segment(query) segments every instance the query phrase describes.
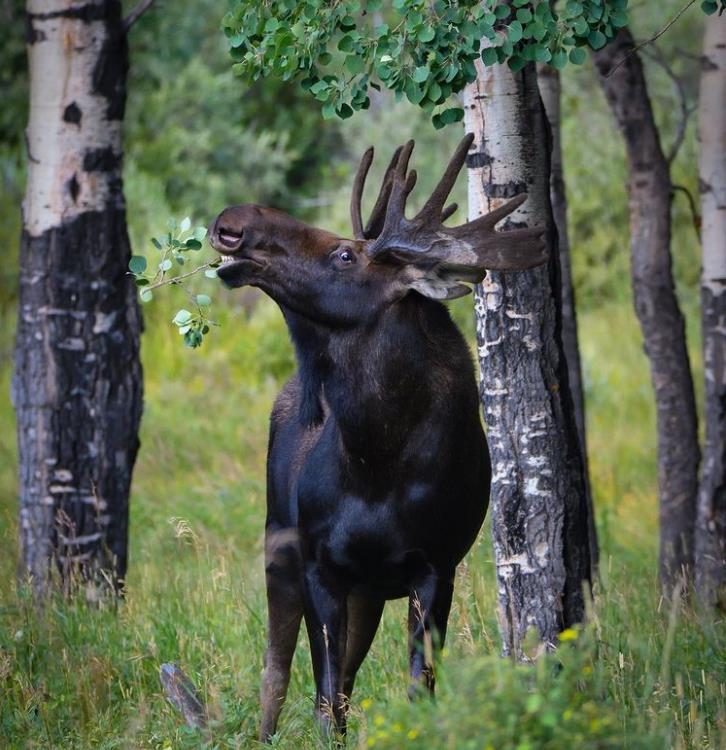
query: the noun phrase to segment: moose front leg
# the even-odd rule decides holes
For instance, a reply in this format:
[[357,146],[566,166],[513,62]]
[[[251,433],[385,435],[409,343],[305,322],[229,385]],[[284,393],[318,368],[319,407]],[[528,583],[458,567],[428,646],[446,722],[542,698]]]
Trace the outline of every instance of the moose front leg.
[[443,648],[453,592],[454,573],[442,575],[432,571],[412,588],[409,599],[408,627],[409,631],[409,663],[410,675],[409,696],[412,700],[424,690],[433,695],[435,686],[434,665],[434,652]]
[[325,735],[344,731],[346,706],[342,686],[343,666],[345,655],[346,631],[346,592],[325,581],[316,564],[309,564],[306,569],[304,590],[305,620],[311,649],[312,663],[316,687],[316,700],[315,709],[318,722]]

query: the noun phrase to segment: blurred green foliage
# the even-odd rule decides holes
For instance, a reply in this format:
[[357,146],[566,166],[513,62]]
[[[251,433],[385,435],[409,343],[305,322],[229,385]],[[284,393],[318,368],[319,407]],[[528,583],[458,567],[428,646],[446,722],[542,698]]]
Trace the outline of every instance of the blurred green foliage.
[[195,0],[191,2],[159,2],[134,29],[130,39],[132,64],[129,81],[129,102],[126,120],[127,159],[149,180],[159,180],[172,214],[192,213],[196,216],[211,216],[220,206],[236,202],[263,202],[287,208],[319,190],[330,152],[340,147],[340,133],[335,124],[320,124],[316,105],[296,86],[279,82],[245,89],[236,85],[229,68],[219,24],[223,6],[218,0]]

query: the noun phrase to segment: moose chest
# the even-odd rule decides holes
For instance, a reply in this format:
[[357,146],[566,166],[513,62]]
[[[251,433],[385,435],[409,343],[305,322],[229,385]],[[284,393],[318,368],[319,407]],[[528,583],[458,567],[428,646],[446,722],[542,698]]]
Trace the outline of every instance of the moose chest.
[[440,480],[440,467],[436,478],[426,476],[419,466],[412,466],[402,459],[389,465],[367,467],[364,461],[351,462],[340,458],[337,441],[331,427],[330,435],[324,434],[301,468],[296,495],[299,528],[305,557],[322,565],[350,586],[384,591],[391,598],[405,594],[412,583],[431,568],[453,568],[471,543],[471,528],[478,529],[483,515],[483,502],[472,515],[470,499],[450,480]]

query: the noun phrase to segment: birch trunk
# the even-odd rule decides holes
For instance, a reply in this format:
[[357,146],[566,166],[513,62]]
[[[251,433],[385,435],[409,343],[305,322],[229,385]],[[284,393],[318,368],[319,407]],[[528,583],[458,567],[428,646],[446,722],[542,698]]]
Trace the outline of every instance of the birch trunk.
[[695,545],[695,566],[697,594],[704,607],[726,609],[726,21],[718,18],[706,19],[699,102],[699,129],[700,149],[699,168],[702,216],[703,265],[701,294],[705,389],[705,409],[706,423],[702,471],[698,500]]
[[563,167],[561,140],[561,80],[559,71],[550,65],[542,64],[537,66],[538,84],[550,129],[551,145],[550,197],[558,241],[560,271],[562,324],[561,328],[562,344],[567,364],[568,376],[583,464],[583,473],[588,511],[588,532],[593,576],[598,566],[599,552],[591,487],[589,479],[584,395],[578,338],[576,304],[571,268],[570,249],[567,216],[567,201]]
[[[478,62],[478,78],[465,92],[466,128],[476,136],[468,158],[469,212],[471,220],[515,195],[526,191],[530,197],[508,222],[510,226],[544,226],[550,229],[551,259],[548,266],[520,273],[489,273],[477,291],[475,304],[481,393],[493,467],[491,513],[498,588],[499,619],[504,653],[519,658],[532,658],[542,647],[553,648],[561,630],[584,618],[583,584],[590,579],[587,520],[581,458],[561,341],[559,265],[549,197],[549,151],[545,114],[540,99],[533,64],[516,74],[504,65],[485,67]],[[526,651],[525,638],[532,629],[540,643],[534,653]]]
[[138,446],[137,433],[142,403],[139,352],[140,317],[127,266],[130,254],[122,186],[122,123],[126,96],[127,48],[118,0],[91,0],[77,5],[64,0],[29,0],[27,7],[31,98],[28,128],[28,182],[24,201],[18,322],[13,390],[18,429],[21,575],[30,578],[36,591],[42,594],[57,570],[67,583],[75,572],[90,580],[102,570],[109,579],[120,582],[126,571],[128,502],[131,474]]
[[611,43],[593,54],[599,80],[625,141],[629,168],[629,191],[631,266],[634,302],[649,360],[657,410],[658,468],[660,507],[660,577],[666,591],[672,591],[678,579],[693,569],[693,541],[698,475],[699,451],[694,390],[686,343],[685,326],[674,288],[671,255],[671,186],[669,165],[662,151],[640,58],[629,30],[623,27]]

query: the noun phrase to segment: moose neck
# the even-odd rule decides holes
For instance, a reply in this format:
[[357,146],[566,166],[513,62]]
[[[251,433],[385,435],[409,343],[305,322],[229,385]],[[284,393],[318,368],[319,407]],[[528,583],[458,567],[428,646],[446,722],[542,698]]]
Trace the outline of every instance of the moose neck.
[[443,317],[450,327],[454,327],[442,306],[416,295],[408,295],[404,300],[392,305],[371,323],[348,329],[327,328],[287,309],[283,309],[296,350],[303,395],[301,420],[310,425],[323,420],[322,400],[323,396],[339,428],[346,450],[353,456],[370,461],[398,452],[409,437],[412,429],[427,417],[433,396],[431,382],[433,373],[440,365],[431,331],[427,331],[426,325],[431,316],[440,322]]

